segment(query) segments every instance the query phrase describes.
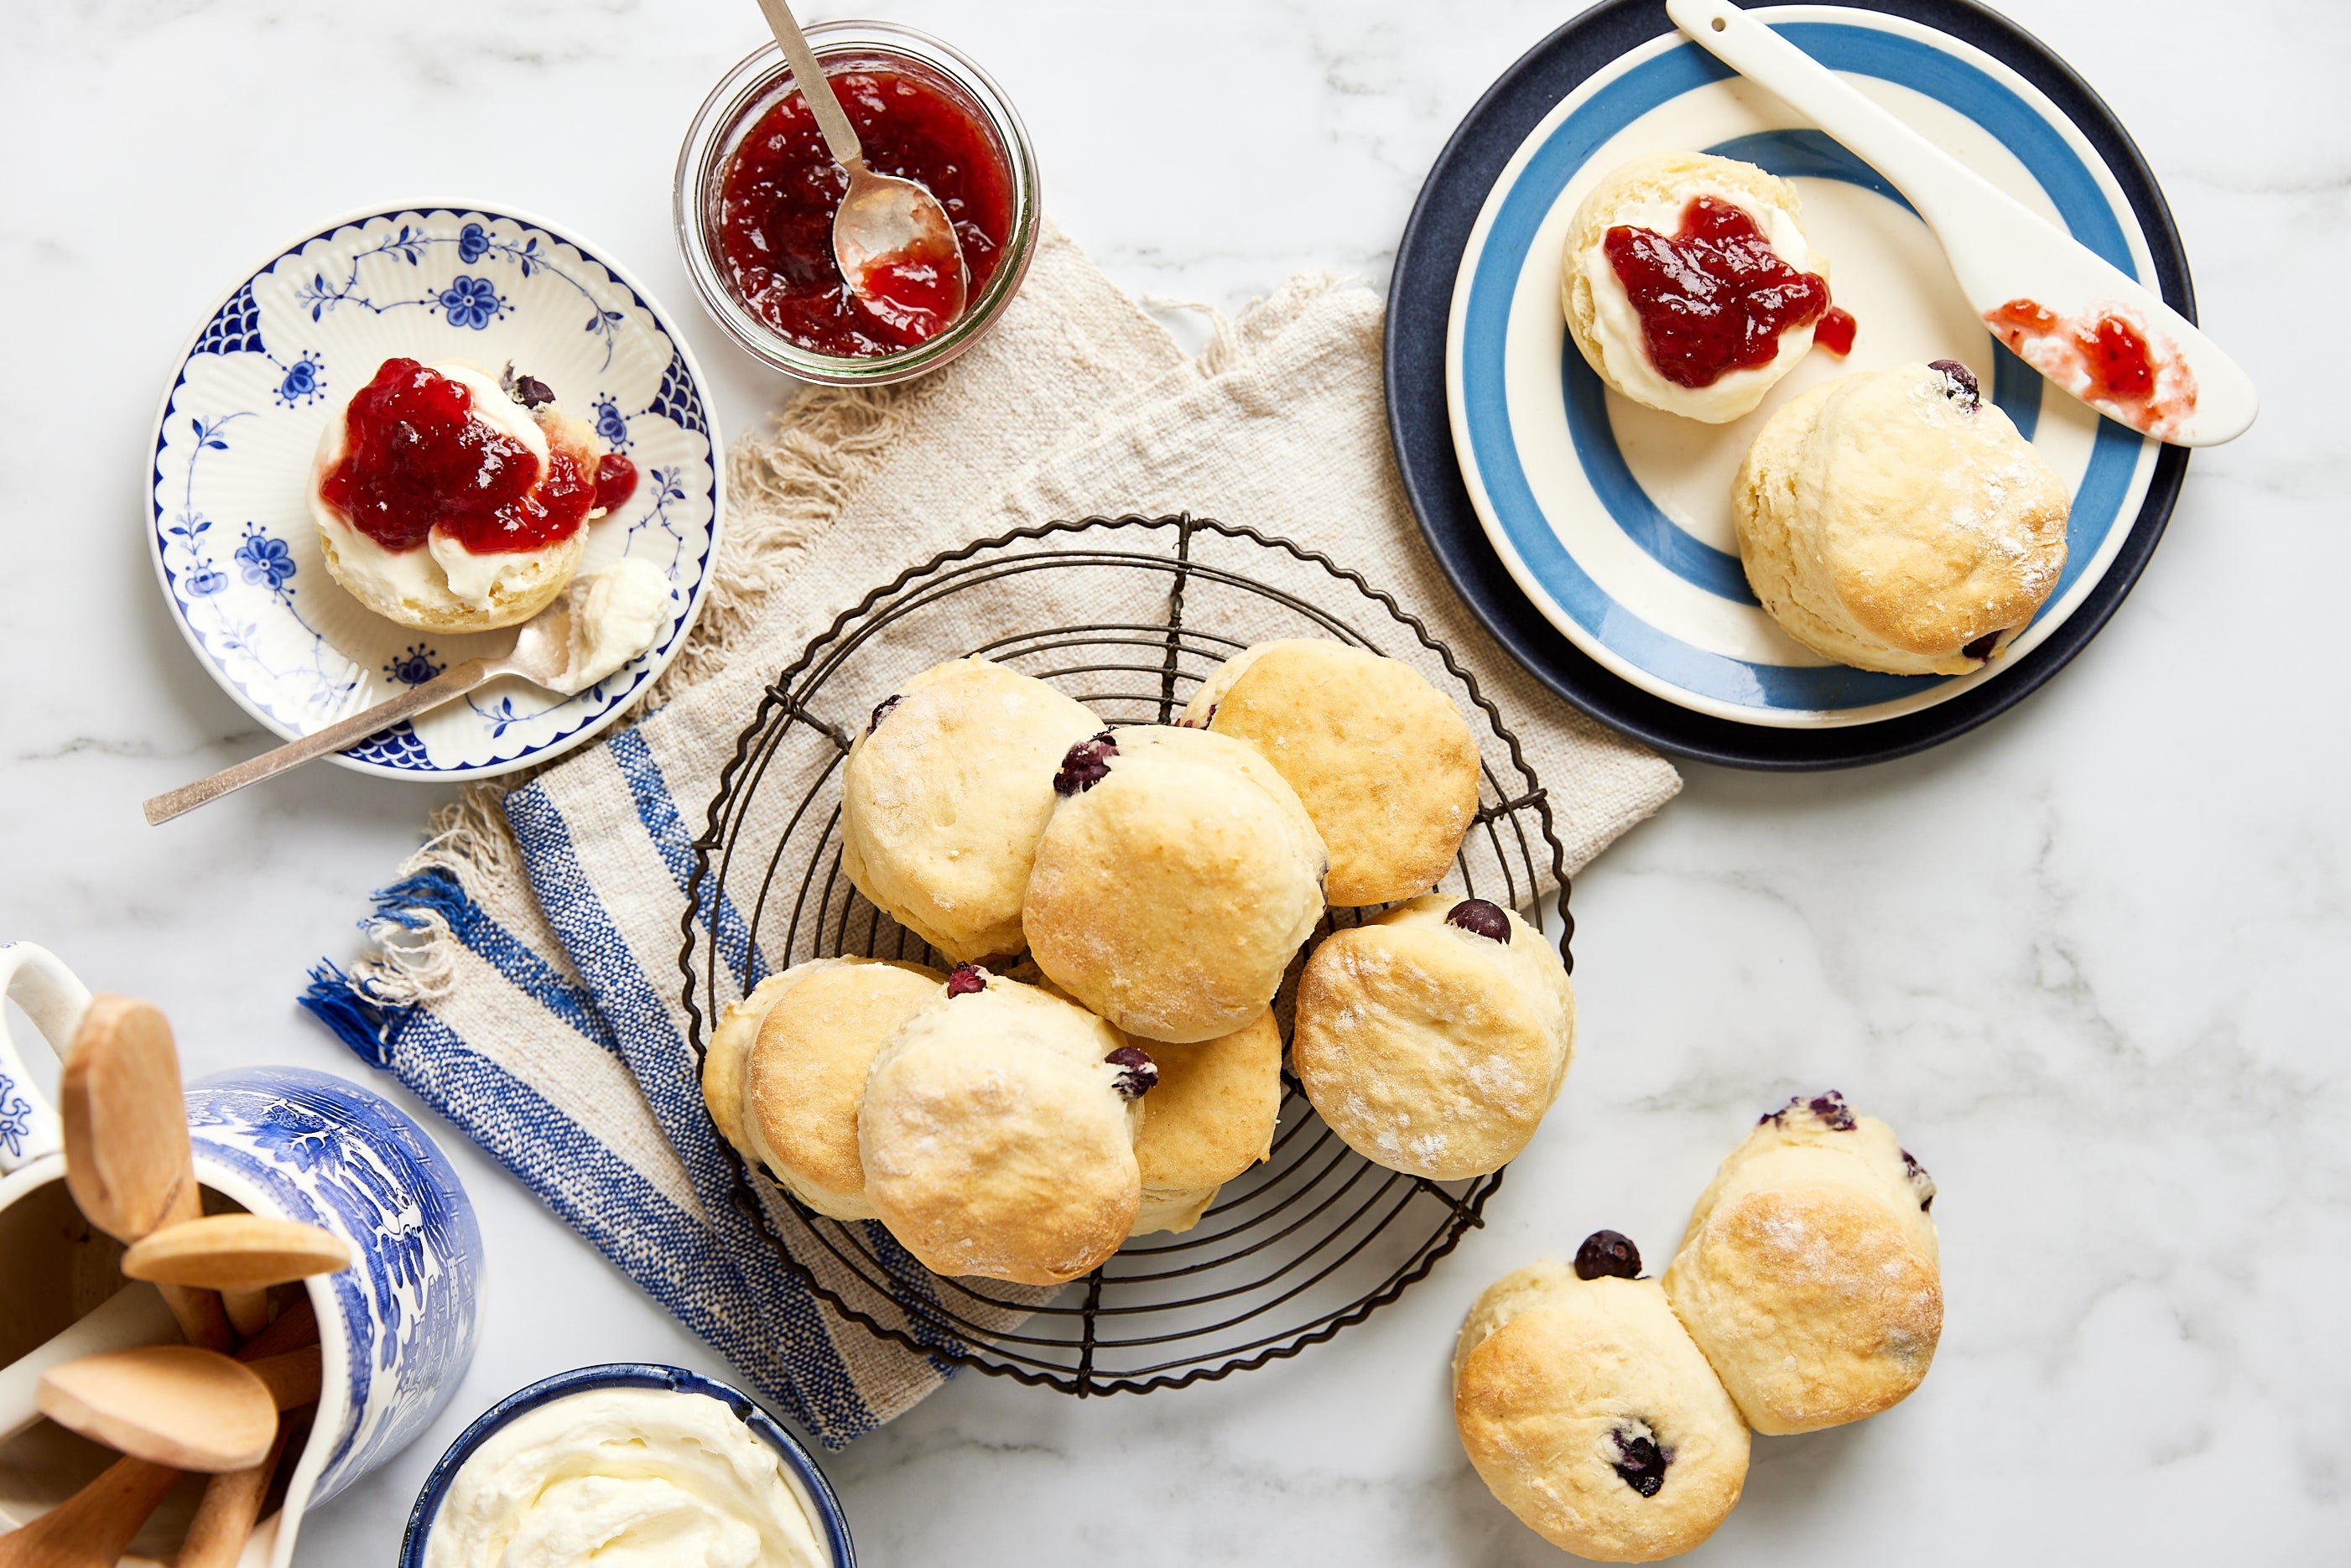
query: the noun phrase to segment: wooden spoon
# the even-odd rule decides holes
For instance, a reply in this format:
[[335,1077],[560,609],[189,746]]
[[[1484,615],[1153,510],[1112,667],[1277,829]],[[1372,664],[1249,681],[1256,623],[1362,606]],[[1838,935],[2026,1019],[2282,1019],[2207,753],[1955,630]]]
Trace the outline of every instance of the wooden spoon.
[[39,1377],[52,1367],[97,1354],[144,1345],[172,1343],[178,1333],[175,1323],[154,1290],[134,1282],[16,1362],[0,1367],[0,1443],[4,1443],[41,1418],[34,1400]]
[[[178,1061],[167,1020],[151,1004],[116,995],[95,996],[64,1063],[59,1089],[68,1189],[87,1219],[111,1236],[133,1244],[162,1225],[201,1217],[201,1194],[194,1176]],[[217,1296],[210,1292],[167,1284],[160,1287],[189,1345],[222,1352],[232,1346],[233,1334]]]
[[277,1403],[270,1387],[251,1368],[218,1354],[184,1346],[152,1346],[89,1357],[51,1369],[41,1380],[36,1399],[43,1415],[70,1429],[137,1458],[183,1469],[214,1473],[244,1469],[261,1462],[275,1429]]
[[[0,1538],[0,1568],[112,1568],[182,1471],[126,1456],[58,1507]],[[318,1345],[317,1322],[311,1303],[306,1298],[287,1308],[256,1339],[237,1352],[240,1358],[261,1364]],[[212,1503],[213,1488],[237,1489],[247,1471],[219,1476],[209,1487],[198,1513],[200,1522],[209,1508],[217,1511],[210,1530],[225,1532],[233,1520],[229,1508],[243,1505],[231,1496]],[[233,1552],[201,1563],[202,1568],[236,1561]],[[216,1553],[225,1549],[208,1533],[206,1550]],[[183,1547],[183,1563],[189,1568],[201,1568]],[[269,1479],[265,1472],[261,1490],[265,1495]],[[196,1530],[192,1526],[189,1543],[195,1544]],[[241,1552],[243,1537],[235,1543]]]
[[249,1214],[230,1212],[183,1221],[154,1231],[131,1247],[120,1262],[123,1272],[133,1279],[219,1291],[231,1324],[242,1339],[256,1334],[267,1322],[267,1288],[351,1266],[352,1255],[347,1243],[319,1226]]

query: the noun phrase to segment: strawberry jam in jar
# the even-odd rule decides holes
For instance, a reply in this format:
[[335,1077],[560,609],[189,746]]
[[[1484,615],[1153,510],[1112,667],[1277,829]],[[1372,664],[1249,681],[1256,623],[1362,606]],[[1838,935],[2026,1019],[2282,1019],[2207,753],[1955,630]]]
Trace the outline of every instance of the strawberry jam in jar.
[[943,327],[909,326],[873,311],[852,295],[832,253],[832,223],[848,179],[831,157],[778,48],[768,44],[739,64],[705,101],[680,156],[674,208],[684,265],[710,312],[738,343],[772,367],[804,379],[837,384],[875,384],[909,379],[952,358],[989,329],[1019,287],[1036,240],[1039,209],[1034,161],[1021,122],[989,78],[935,39],[884,23],[819,24],[807,34],[875,172],[918,181],[940,200],[956,229],[968,279],[965,312]]

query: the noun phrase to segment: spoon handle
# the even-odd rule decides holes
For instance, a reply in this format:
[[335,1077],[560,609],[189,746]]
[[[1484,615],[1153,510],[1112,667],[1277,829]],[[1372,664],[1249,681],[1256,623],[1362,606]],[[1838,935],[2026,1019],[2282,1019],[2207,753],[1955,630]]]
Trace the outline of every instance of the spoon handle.
[[847,168],[862,164],[862,142],[785,0],[759,0],[761,8],[790,67],[796,83],[808,104],[835,161]]
[[1745,78],[1764,88],[1867,161],[1910,201],[1931,227],[1938,228],[1939,201],[1952,181],[1990,185],[1912,128],[1767,26],[1725,0],[1667,0],[1667,14],[1685,34]]
[[319,756],[349,748],[394,723],[407,720],[474,690],[506,670],[504,662],[475,659],[455,665],[431,680],[412,688],[355,715],[194,783],[146,800],[142,809],[150,825],[159,825],[226,794],[302,764]]
[[282,1419],[267,1457],[256,1468],[210,1477],[174,1563],[174,1568],[234,1568],[243,1552],[287,1443],[287,1428]]
[[0,1539],[0,1568],[82,1568],[86,1564],[116,1563],[181,1474],[179,1470],[127,1456],[116,1461],[63,1503]]

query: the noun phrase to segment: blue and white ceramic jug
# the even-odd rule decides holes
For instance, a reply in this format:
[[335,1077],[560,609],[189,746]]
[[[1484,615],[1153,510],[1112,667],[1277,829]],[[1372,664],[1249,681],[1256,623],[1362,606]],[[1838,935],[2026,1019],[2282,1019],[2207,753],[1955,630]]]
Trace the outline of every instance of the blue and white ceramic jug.
[[[378,1094],[329,1075],[287,1066],[235,1068],[188,1085],[186,1095],[196,1173],[203,1186],[253,1212],[319,1225],[349,1241],[358,1262],[350,1269],[306,1282],[321,1327],[323,1385],[313,1429],[292,1473],[283,1512],[264,1522],[245,1560],[287,1568],[303,1514],[390,1458],[427,1428],[459,1385],[474,1351],[483,1246],[472,1207],[446,1158],[413,1117]],[[58,1116],[27,1074],[0,1012],[0,1215],[18,1202],[54,1202],[64,1168]],[[60,1502],[103,1460],[52,1429],[28,1433],[0,1449],[0,1467],[14,1473],[0,1490],[0,1529]],[[90,994],[53,955],[28,943],[0,944],[0,987],[61,1054],[69,1044]],[[161,1515],[134,1549],[176,1541],[176,1521]]]

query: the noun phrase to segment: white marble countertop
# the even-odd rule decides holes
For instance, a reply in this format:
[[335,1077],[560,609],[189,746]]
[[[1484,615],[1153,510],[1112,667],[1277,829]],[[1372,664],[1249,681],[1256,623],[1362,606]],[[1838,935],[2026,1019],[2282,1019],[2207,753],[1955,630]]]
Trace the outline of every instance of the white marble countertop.
[[[1931,754],[1854,774],[1779,778],[1692,767],[1684,796],[1608,854],[1578,886],[1582,1054],[1555,1118],[1459,1254],[1395,1309],[1294,1363],[1181,1394],[1083,1403],[971,1376],[829,1462],[870,1565],[1075,1561],[1534,1564],[1558,1556],[1493,1502],[1467,1467],[1446,1415],[1446,1351],[1466,1303],[1494,1275],[1607,1223],[1664,1251],[1720,1155],[1775,1097],[1831,1084],[1890,1118],[1938,1179],[1949,1322],[1935,1375],[1907,1405],[1857,1428],[1759,1442],[1746,1501],[1698,1560],[1739,1563],[2060,1561],[2338,1561],[2351,1532],[2351,1139],[2343,962],[2351,924],[2338,589],[2351,576],[2342,323],[2304,319],[2351,244],[2351,118],[2339,80],[2351,13],[2327,0],[2246,0],[2221,22],[2195,0],[2012,0],[2010,9],[2075,63],[2139,137],[2185,232],[2206,324],[2262,385],[2267,410],[2247,440],[2197,457],[2165,545],[2111,628],[2022,710]],[[750,0],[214,0],[14,7],[0,81],[10,172],[0,223],[9,353],[0,381],[0,933],[49,944],[96,985],[152,995],[172,1012],[192,1072],[267,1059],[371,1076],[292,1004],[310,962],[353,950],[352,920],[415,840],[434,793],[321,767],[151,831],[136,803],[259,748],[265,737],[203,674],[163,614],[141,535],[143,453],[161,378],[218,290],[272,245],[362,202],[508,202],[572,224],[640,273],[695,338],[728,431],[749,429],[781,390],[705,323],[681,275],[669,225],[677,140],[708,84],[760,36]],[[1339,267],[1380,284],[1425,168],[1482,87],[1572,8],[1526,0],[1207,0],[1192,5],[881,0],[866,8],[949,36],[998,75],[1030,120],[1056,215],[1125,286],[1239,306],[1301,266]],[[726,1369],[478,1151],[435,1123],[479,1205],[490,1254],[482,1348],[453,1407],[429,1437],[307,1523],[301,1563],[388,1562],[420,1480],[447,1438],[497,1396],[555,1369],[622,1357]]]

